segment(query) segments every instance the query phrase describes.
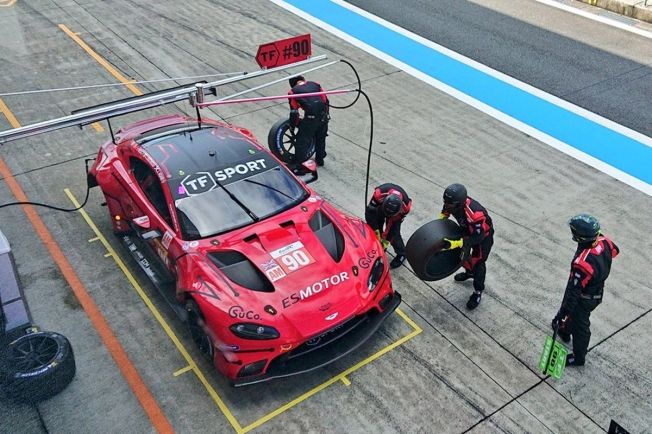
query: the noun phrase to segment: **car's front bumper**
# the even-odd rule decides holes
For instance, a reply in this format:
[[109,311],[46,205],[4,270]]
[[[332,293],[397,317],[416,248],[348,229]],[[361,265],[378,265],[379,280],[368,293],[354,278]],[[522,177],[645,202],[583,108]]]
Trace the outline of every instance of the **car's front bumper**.
[[401,295],[395,291],[392,298],[388,302],[382,312],[374,310],[353,318],[345,323],[334,328],[319,336],[323,343],[318,342],[310,345],[306,342],[295,349],[280,356],[271,361],[265,373],[260,375],[232,379],[232,384],[237,387],[268,381],[272,379],[296,375],[320,368],[341,358],[358,348],[371,337],[380,326],[398,306],[401,301]]

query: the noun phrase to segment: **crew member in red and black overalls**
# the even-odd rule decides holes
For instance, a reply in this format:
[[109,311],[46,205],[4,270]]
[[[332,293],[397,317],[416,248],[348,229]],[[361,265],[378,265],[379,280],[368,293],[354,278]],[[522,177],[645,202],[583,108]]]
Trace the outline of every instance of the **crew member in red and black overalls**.
[[[317,166],[323,166],[326,155],[325,144],[328,131],[329,113],[329,101],[326,95],[319,95],[289,99],[290,109],[290,121],[292,126],[298,127],[295,148],[294,170],[296,174],[303,174],[302,163],[309,158],[308,151],[311,141],[315,140],[316,162]],[[288,95],[320,92],[324,92],[321,85],[312,81],[306,81],[303,76],[289,78],[290,90]],[[304,114],[303,118],[300,117],[299,109],[303,110]]]
[[600,233],[600,224],[596,218],[587,214],[579,214],[569,219],[569,225],[573,236],[573,240],[577,242],[578,246],[572,261],[570,274],[561,307],[552,322],[553,329],[558,328],[558,334],[565,342],[569,342],[572,335],[573,343],[573,353],[567,355],[566,366],[579,366],[584,365],[591,334],[590,329],[590,313],[602,302],[604,283],[610,273],[612,259],[618,255],[619,249],[612,241]]
[[479,202],[467,196],[467,191],[464,185],[455,183],[445,189],[443,196],[444,203],[443,208],[439,215],[441,219],[446,219],[451,215],[456,219],[461,228],[466,230],[466,235],[459,239],[453,240],[445,239],[446,244],[442,250],[461,248],[465,244],[471,247],[471,255],[462,263],[465,271],[454,276],[455,281],[464,281],[472,277],[474,290],[466,304],[467,308],[471,310],[475,309],[480,303],[482,294],[485,288],[486,262],[492,247],[494,230],[491,219],[486,209]]
[[375,188],[373,195],[365,210],[365,219],[368,225],[375,231],[385,250],[391,244],[396,255],[390,263],[390,268],[396,268],[403,264],[405,260],[405,245],[401,235],[401,224],[405,217],[410,211],[412,202],[403,188],[395,184],[389,183],[385,183]]

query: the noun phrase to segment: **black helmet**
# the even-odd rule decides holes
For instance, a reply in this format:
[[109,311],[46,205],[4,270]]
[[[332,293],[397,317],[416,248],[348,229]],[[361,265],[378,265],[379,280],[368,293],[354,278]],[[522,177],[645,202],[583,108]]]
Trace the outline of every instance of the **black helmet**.
[[600,233],[600,224],[596,218],[586,213],[582,213],[574,216],[568,222],[573,236],[573,240],[579,243],[591,243],[595,241]]
[[289,80],[290,87],[292,87],[292,88],[300,81],[305,81],[305,79],[302,75],[298,75],[300,76],[292,77]]
[[443,196],[444,204],[450,207],[456,207],[462,205],[466,201],[467,197],[467,191],[464,185],[457,183],[448,186],[445,190]]
[[398,194],[389,194],[384,200],[382,204],[382,208],[385,215],[391,217],[397,215],[400,211],[402,207],[403,202],[401,198]]

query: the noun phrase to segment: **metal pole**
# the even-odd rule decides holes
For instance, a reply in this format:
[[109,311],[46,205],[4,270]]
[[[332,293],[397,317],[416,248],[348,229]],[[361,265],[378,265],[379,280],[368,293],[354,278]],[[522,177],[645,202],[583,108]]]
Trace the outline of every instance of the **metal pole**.
[[178,102],[191,96],[196,95],[200,88],[204,91],[216,87],[296,67],[326,59],[327,55],[320,55],[303,61],[275,68],[247,73],[238,76],[196,86],[195,84],[167,92],[158,92],[154,95],[140,97],[123,102],[96,108],[59,118],[0,132],[0,144],[15,140],[72,126],[84,125],[111,117],[122,115],[145,109],[167,104]]
[[202,103],[196,105],[201,108],[202,108],[220,105],[234,104],[238,103],[257,102],[281,99],[290,99],[301,98],[310,96],[331,95],[342,94],[354,92],[358,92],[358,89],[340,89],[342,90],[337,90],[318,92],[307,93],[287,95],[268,96],[262,97],[246,98],[234,100],[221,100]]

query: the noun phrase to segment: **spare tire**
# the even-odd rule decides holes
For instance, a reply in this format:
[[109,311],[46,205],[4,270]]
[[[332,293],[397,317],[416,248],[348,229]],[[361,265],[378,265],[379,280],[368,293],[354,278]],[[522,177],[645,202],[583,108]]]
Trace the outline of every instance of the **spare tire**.
[[2,388],[7,396],[22,402],[35,403],[50,398],[63,390],[72,380],[76,371],[73,350],[67,338],[57,333],[49,332],[36,332],[24,335],[9,344],[6,355],[10,371],[4,380]]
[[[279,159],[288,164],[294,163],[295,155],[295,145],[296,141],[295,128],[291,126],[290,122],[288,118],[283,118],[276,122],[271,128],[268,134],[268,146],[271,152]],[[315,144],[313,139],[310,144],[307,151],[307,158],[310,158],[315,152]]]
[[453,221],[438,219],[425,224],[412,234],[406,246],[406,257],[412,269],[419,278],[425,281],[434,281],[442,279],[450,275],[460,268],[468,252],[469,248],[456,249],[445,251],[441,251],[444,245],[444,238],[457,239],[463,235],[463,229]]

